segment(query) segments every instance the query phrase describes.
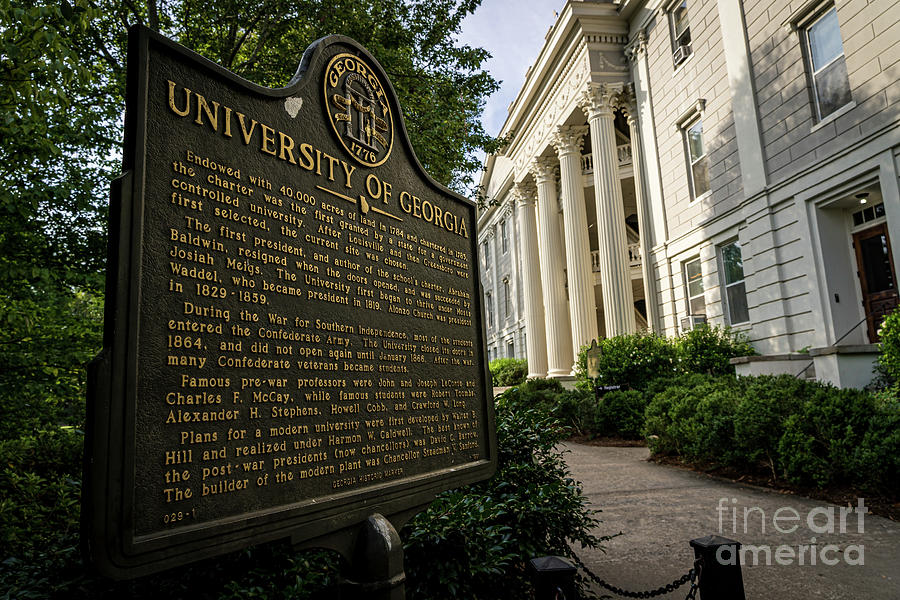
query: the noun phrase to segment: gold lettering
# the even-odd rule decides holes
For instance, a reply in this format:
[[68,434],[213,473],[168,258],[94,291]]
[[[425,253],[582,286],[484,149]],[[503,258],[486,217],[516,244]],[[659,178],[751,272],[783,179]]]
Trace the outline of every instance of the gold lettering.
[[190,111],[190,102],[191,90],[185,87],[184,89],[185,95],[185,106],[184,110],[179,110],[175,105],[174,92],[176,83],[168,79],[169,88],[168,99],[170,109],[176,114],[183,117],[188,115]]

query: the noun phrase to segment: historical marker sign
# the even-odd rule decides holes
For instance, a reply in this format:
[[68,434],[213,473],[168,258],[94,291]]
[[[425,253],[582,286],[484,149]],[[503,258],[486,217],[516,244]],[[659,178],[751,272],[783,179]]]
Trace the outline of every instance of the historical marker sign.
[[113,188],[105,349],[92,368],[86,478],[85,531],[90,557],[109,575],[129,578],[278,537],[306,541],[359,523],[372,513],[397,514],[426,504],[436,492],[490,476],[496,457],[477,271],[474,204],[430,180],[414,157],[391,84],[374,58],[350,39],[337,36],[321,40],[305,51],[297,77],[287,88],[275,90],[255,86],[145,28],[136,28],[130,46],[124,172]]

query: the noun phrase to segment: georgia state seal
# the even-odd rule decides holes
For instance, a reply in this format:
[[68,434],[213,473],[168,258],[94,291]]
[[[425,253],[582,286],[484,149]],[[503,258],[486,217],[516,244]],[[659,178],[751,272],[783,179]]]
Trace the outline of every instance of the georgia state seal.
[[324,86],[325,103],[330,123],[338,139],[351,156],[365,166],[374,167],[383,164],[390,155],[393,142],[393,125],[390,107],[384,87],[372,68],[355,55],[344,53],[333,57],[326,68]]

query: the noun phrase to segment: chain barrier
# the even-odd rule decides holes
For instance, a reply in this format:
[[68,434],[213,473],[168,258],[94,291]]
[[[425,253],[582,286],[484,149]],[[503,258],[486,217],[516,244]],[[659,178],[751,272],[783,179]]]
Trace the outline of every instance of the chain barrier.
[[673,582],[650,591],[633,592],[619,588],[608,583],[595,574],[577,555],[573,555],[576,563],[587,575],[589,579],[601,587],[619,596],[642,599],[655,597],[671,593],[680,588],[687,583],[692,583],[685,600],[695,600],[696,595],[699,588],[699,578],[701,567],[700,559],[695,560],[694,565],[688,572]]

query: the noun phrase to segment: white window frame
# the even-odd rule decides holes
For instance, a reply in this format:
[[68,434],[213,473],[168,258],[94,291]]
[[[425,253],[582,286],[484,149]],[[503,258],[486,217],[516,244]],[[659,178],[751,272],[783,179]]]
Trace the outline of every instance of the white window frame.
[[814,12],[812,17],[800,26],[803,37],[803,45],[806,56],[806,65],[809,76],[809,82],[817,122],[822,122],[838,112],[853,101],[853,91],[850,85],[849,76],[847,82],[847,92],[850,97],[849,100],[826,115],[822,115],[822,108],[819,104],[819,89],[815,77],[830,67],[839,60],[843,59],[846,68],[846,55],[844,51],[844,39],[840,29],[840,23],[838,23],[838,37],[841,43],[841,52],[833,57],[828,62],[817,69],[813,64],[812,43],[810,39],[810,34],[813,27],[833,11],[837,20],[837,7],[832,2],[821,6]]
[[507,223],[505,219],[501,221],[500,225],[501,243],[502,253],[505,254],[509,251],[509,243]]
[[[709,173],[709,155],[706,142],[704,138],[703,121],[703,114],[696,114],[692,118],[685,122],[681,129],[688,171],[688,176],[690,187],[690,195],[693,201],[711,194],[711,183]],[[707,189],[701,193],[697,194],[697,187],[694,172],[694,167],[702,161],[706,161],[707,185]],[[700,140],[703,147],[703,154],[694,160],[691,151],[690,137],[689,133],[696,125],[700,125]]]
[[[722,293],[723,313],[726,324],[736,326],[750,323],[750,313],[746,285],[746,275],[743,268],[744,259],[743,254],[743,250],[739,240],[734,239],[718,246],[717,250],[721,280]],[[739,285],[744,285],[744,300],[747,305],[747,319],[740,321],[733,321],[732,308],[728,298],[728,289]],[[727,270],[725,262],[725,248],[736,244],[741,254],[741,273],[742,277],[739,281],[727,282]]]
[[[705,286],[703,281],[702,264],[701,258],[698,256],[692,259],[682,262],[682,273],[683,277],[686,302],[686,311],[688,316],[706,316]],[[691,296],[690,291],[690,281],[688,275],[688,266],[696,263],[700,269],[700,283],[701,289],[699,294]],[[704,313],[695,313],[692,308],[692,300],[697,298],[703,298],[704,304]]]
[[[666,10],[669,26],[673,57],[674,66],[676,70],[693,55],[692,44],[691,26],[688,11],[688,0],[676,0],[670,4]],[[679,34],[676,25],[676,11],[683,6],[686,14],[685,18],[687,22],[686,28]],[[686,47],[688,50],[678,50],[682,47]]]

